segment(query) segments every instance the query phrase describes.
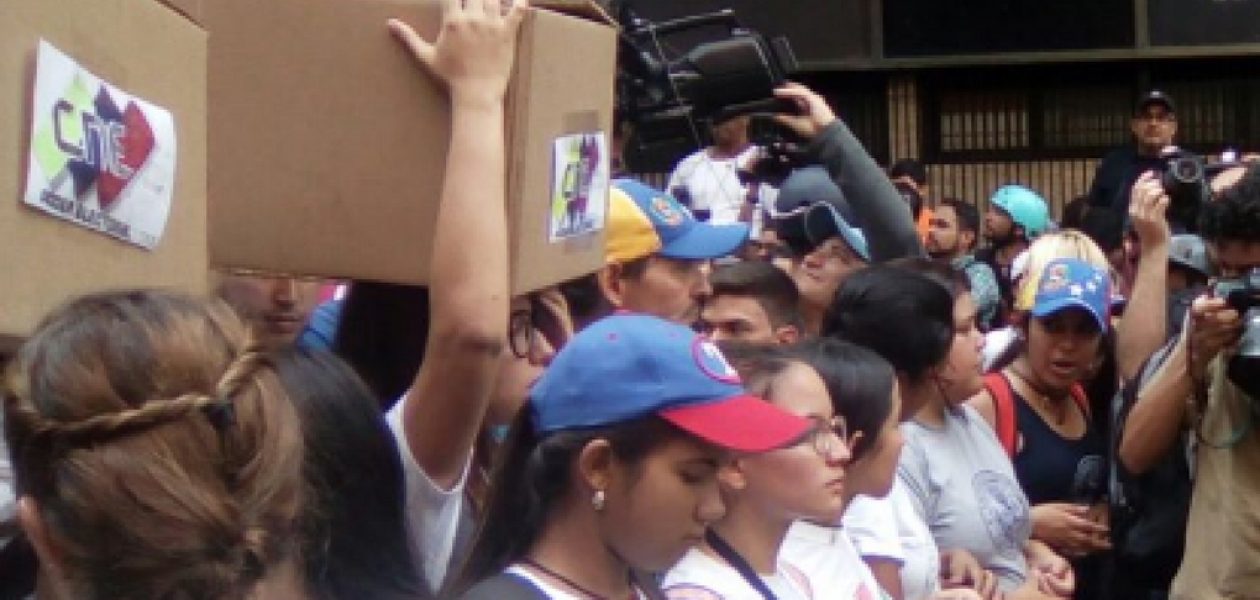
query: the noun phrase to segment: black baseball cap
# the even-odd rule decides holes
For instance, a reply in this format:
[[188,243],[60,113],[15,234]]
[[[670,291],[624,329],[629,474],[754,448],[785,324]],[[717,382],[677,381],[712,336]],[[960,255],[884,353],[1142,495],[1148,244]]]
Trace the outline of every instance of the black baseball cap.
[[1140,114],[1148,107],[1156,104],[1161,105],[1170,113],[1176,113],[1175,104],[1170,96],[1159,90],[1152,90],[1141,96],[1135,107],[1135,114]]

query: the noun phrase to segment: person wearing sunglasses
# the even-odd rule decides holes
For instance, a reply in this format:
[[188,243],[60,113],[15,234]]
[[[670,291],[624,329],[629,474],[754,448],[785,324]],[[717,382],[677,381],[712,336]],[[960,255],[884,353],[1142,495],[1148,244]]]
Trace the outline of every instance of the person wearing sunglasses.
[[723,496],[728,514],[712,525],[701,545],[691,551],[664,576],[666,597],[682,600],[706,593],[725,598],[804,599],[812,597],[807,576],[800,568],[781,558],[780,550],[791,526],[798,518],[831,523],[839,521],[845,502],[845,472],[850,456],[846,419],[836,415],[825,383],[813,367],[772,347],[750,348],[734,361],[750,391],[777,407],[808,420],[813,425],[795,445],[759,454],[736,457],[723,473]]

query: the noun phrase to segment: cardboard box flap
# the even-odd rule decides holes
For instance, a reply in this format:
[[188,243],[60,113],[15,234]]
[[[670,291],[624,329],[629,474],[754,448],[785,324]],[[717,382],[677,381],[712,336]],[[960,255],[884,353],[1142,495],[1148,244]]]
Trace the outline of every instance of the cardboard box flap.
[[159,0],[164,4],[191,21],[199,25],[205,24],[203,20],[204,16],[203,0]]
[[593,0],[531,0],[531,6],[593,21],[617,28],[618,24],[614,18],[606,12],[604,8]]

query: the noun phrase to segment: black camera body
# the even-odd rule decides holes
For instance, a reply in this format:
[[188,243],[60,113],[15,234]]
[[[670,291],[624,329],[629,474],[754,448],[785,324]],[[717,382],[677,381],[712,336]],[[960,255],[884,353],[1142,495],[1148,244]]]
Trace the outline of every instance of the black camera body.
[[1169,223],[1187,233],[1197,232],[1198,217],[1201,207],[1211,199],[1211,190],[1206,177],[1205,162],[1203,158],[1190,152],[1179,149],[1165,156],[1166,164],[1161,176],[1161,184],[1170,201],[1167,212]]
[[1244,330],[1236,353],[1229,360],[1227,371],[1228,378],[1245,393],[1253,399],[1260,399],[1260,311],[1254,309],[1260,308],[1260,268],[1250,270],[1240,278],[1217,281],[1212,288],[1213,296],[1225,299],[1229,306],[1239,312],[1244,321]]
[[774,97],[774,90],[784,84],[798,65],[785,37],[772,40],[741,25],[732,11],[728,10],[679,18],[666,22],[652,22],[638,17],[627,2],[614,3],[622,29],[618,60],[617,107],[619,118],[631,123],[633,134],[626,151],[628,159],[639,157],[639,162],[661,160],[670,164],[644,164],[632,166],[632,170],[668,169],[678,154],[705,145],[707,126],[738,115],[791,112],[796,105]]
[[1214,297],[1225,299],[1230,307],[1235,309],[1241,314],[1247,312],[1253,308],[1260,307],[1260,269],[1254,269],[1249,271],[1241,277],[1234,279],[1226,279],[1218,280],[1213,286],[1212,291]]

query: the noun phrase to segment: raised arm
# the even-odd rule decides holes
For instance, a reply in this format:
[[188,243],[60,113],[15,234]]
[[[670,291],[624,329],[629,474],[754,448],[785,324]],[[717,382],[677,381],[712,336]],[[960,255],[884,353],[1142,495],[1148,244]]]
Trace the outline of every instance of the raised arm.
[[1241,325],[1239,313],[1228,307],[1224,300],[1204,297],[1196,300],[1192,305],[1187,326],[1168,357],[1147,383],[1137,392],[1137,399],[1125,422],[1118,450],[1119,460],[1128,471],[1135,474],[1145,473],[1167,453],[1176,440],[1190,413],[1187,407],[1194,394],[1194,382],[1205,382],[1207,366],[1223,348],[1238,338]]
[[1133,186],[1130,207],[1130,219],[1137,234],[1141,247],[1139,264],[1127,307],[1121,321],[1117,326],[1117,362],[1123,381],[1131,381],[1148,358],[1165,343],[1167,335],[1167,276],[1170,230],[1165,214],[1169,204],[1169,198],[1156,177],[1150,172],[1142,174]]
[[515,56],[517,33],[526,8],[524,0],[518,0],[504,16],[497,0],[446,0],[441,29],[435,42],[429,43],[403,22],[390,21],[390,28],[429,73],[447,85],[451,110],[451,136],[433,243],[430,290],[430,323],[424,362],[403,401],[403,428],[412,456],[435,484],[448,489],[457,483],[471,451],[487,409],[507,335],[509,306],[508,238],[505,206],[506,190],[504,99]]
[[868,243],[872,261],[877,263],[909,256],[923,256],[923,250],[910,209],[886,175],[842,120],[838,119],[823,97],[803,86],[790,84],[776,92],[779,97],[794,101],[800,109],[801,115],[780,115],[777,120],[811,141],[811,152],[827,169],[847,199],[860,216],[862,228]]

